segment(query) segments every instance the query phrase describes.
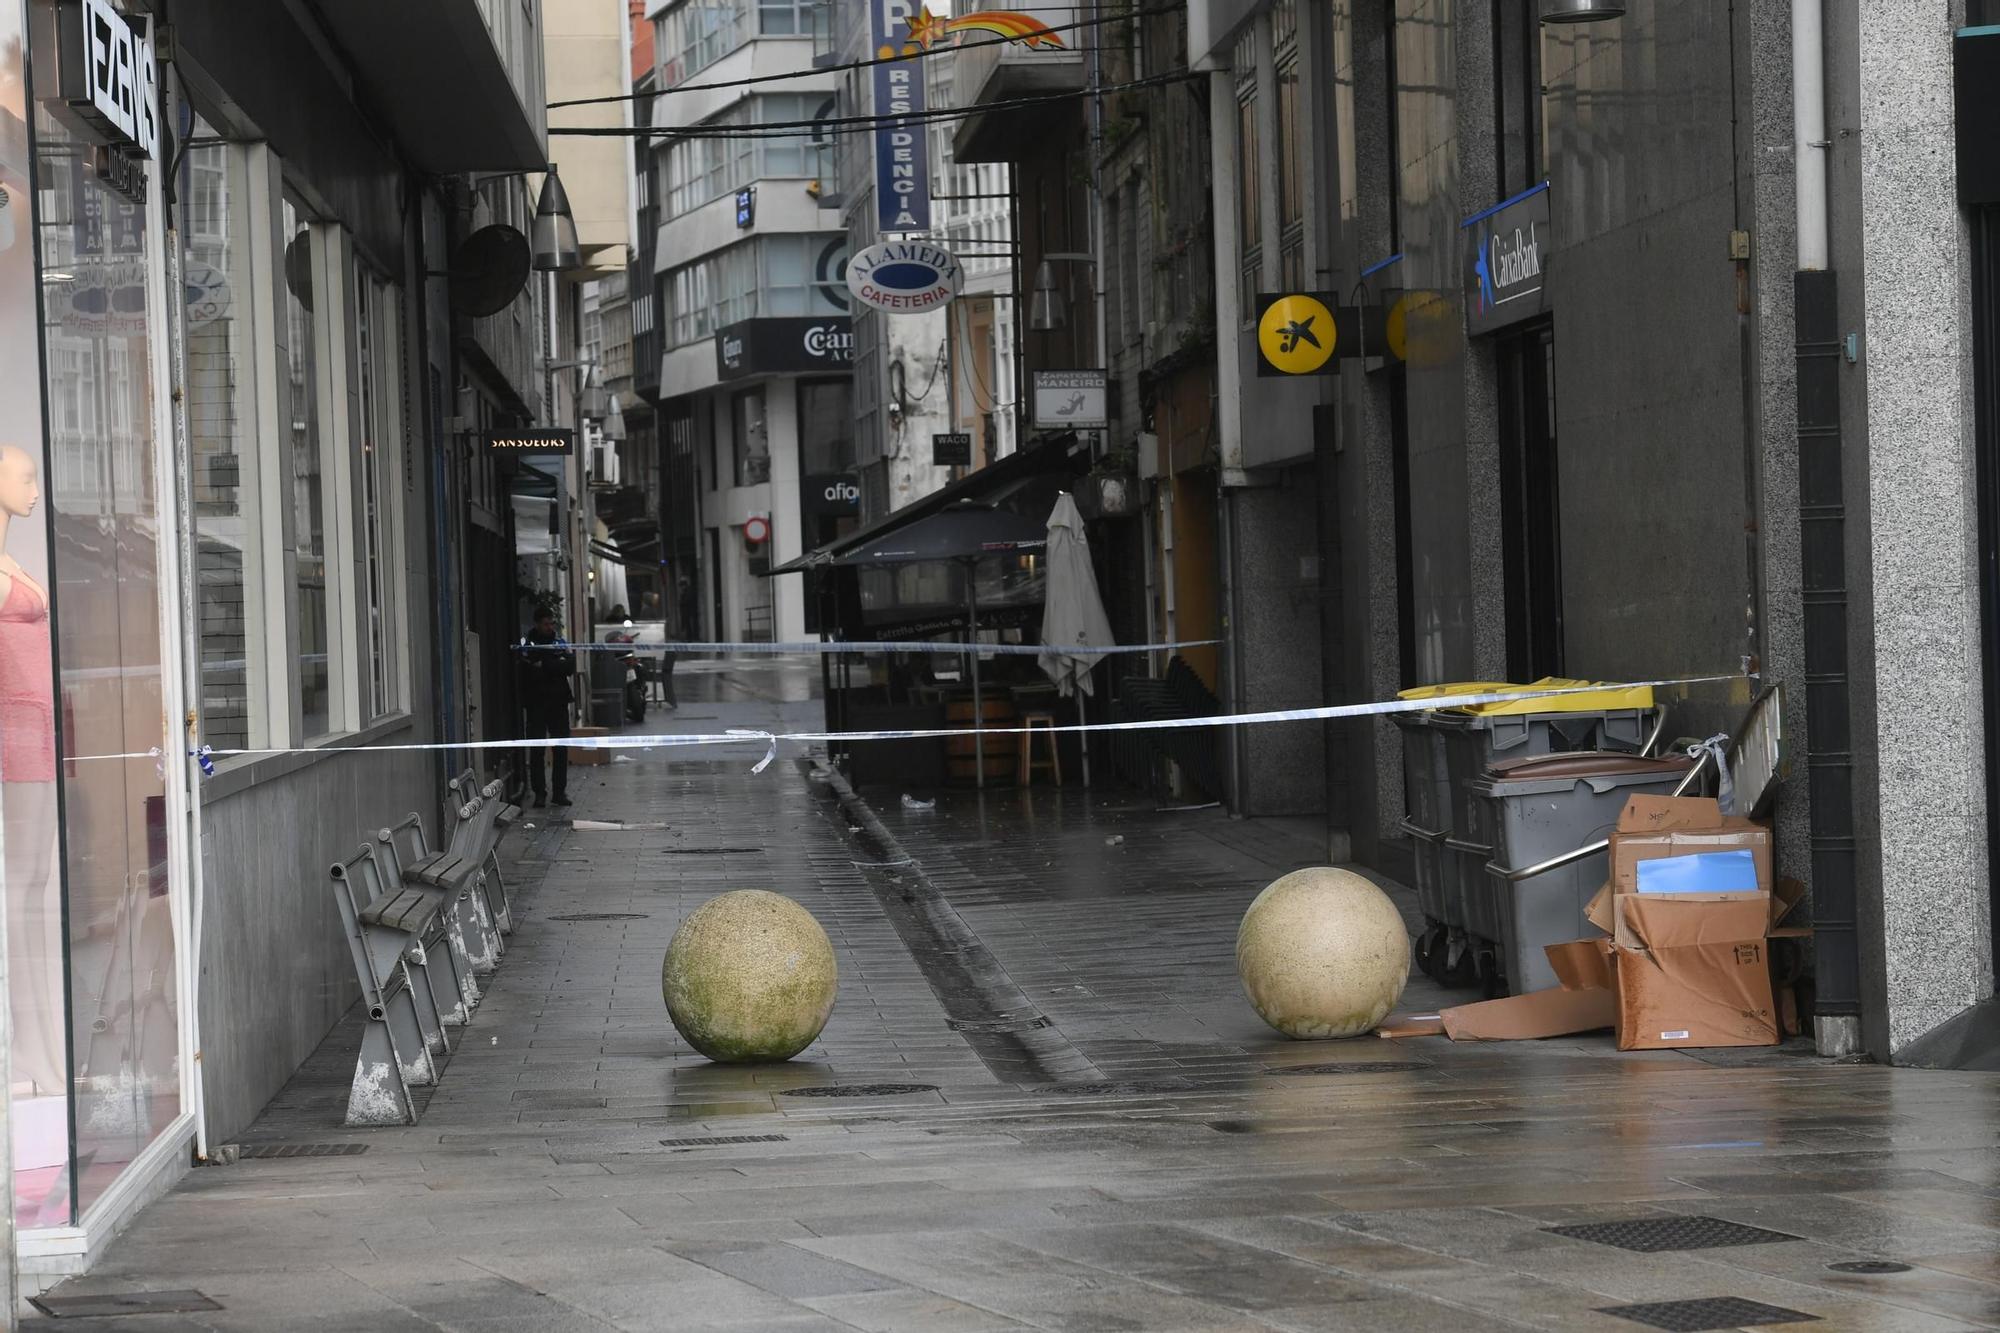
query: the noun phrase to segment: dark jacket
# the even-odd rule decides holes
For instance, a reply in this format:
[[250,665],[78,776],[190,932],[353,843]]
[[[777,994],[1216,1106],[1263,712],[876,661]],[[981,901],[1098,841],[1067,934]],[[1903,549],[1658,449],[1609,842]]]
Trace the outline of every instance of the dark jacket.
[[575,655],[558,632],[531,630],[517,648],[517,654],[521,697],[524,704],[568,703],[572,699],[571,680],[575,672]]

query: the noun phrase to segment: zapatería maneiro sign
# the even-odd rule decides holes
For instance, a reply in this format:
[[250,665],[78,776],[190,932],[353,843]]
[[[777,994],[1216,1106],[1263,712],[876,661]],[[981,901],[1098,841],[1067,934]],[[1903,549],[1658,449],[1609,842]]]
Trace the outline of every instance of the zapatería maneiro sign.
[[964,286],[963,266],[950,252],[933,243],[922,241],[889,241],[864,248],[850,259],[846,276],[849,292],[864,305],[892,314],[920,314],[948,305]]
[[911,18],[923,15],[922,0],[869,0],[875,56],[890,63],[872,66],[874,113],[877,117],[916,117],[912,119],[882,121],[875,132],[877,217],[879,232],[906,233],[927,231],[932,226],[927,131],[922,115],[927,108],[922,59],[894,60],[898,54],[916,56],[925,48],[911,37]]

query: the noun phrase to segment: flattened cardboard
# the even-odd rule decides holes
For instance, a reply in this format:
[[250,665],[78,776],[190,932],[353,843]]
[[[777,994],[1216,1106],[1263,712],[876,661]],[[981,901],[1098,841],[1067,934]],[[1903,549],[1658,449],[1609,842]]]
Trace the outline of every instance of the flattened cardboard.
[[1436,1013],[1421,1014],[1390,1014],[1376,1029],[1377,1035],[1384,1038],[1403,1038],[1445,1035],[1446,1029],[1441,1015]]
[[1771,925],[1771,895],[1763,893],[1666,895],[1619,894],[1614,901],[1616,916],[1615,942],[1623,949],[1667,949],[1763,939]]
[[1613,887],[1608,881],[1593,897],[1586,907],[1585,914],[1587,921],[1607,935],[1614,933],[1615,925]]
[[1611,883],[1616,894],[1637,892],[1636,866],[1640,861],[1665,857],[1736,850],[1751,850],[1756,867],[1758,886],[1767,891],[1772,887],[1773,869],[1770,830],[1742,816],[1723,816],[1713,799],[1635,795],[1628,800],[1610,840]]
[[1587,939],[1545,945],[1544,950],[1563,990],[1609,989],[1615,984],[1608,940]]
[[1618,985],[1617,1044],[1620,1050],[1732,1047],[1775,1045],[1780,1036],[1767,947],[1762,939],[1646,950],[1614,949]]
[[1618,1003],[1610,990],[1598,989],[1575,990],[1551,989],[1445,1009],[1440,1015],[1446,1034],[1454,1040],[1513,1040],[1534,1039],[1588,1032],[1616,1026]]

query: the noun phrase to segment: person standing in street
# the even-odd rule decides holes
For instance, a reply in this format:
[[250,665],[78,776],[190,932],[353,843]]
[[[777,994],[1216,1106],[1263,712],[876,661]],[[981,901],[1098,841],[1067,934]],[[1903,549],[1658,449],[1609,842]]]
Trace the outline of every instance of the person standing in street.
[[[523,739],[561,741],[569,738],[575,656],[557,628],[554,610],[544,607],[537,610],[533,626],[523,640],[518,653],[521,703],[525,717]],[[545,749],[553,752],[553,804],[561,808],[572,804],[567,794],[568,746],[559,743],[528,748],[528,764],[534,807],[541,808],[550,803],[544,764]]]

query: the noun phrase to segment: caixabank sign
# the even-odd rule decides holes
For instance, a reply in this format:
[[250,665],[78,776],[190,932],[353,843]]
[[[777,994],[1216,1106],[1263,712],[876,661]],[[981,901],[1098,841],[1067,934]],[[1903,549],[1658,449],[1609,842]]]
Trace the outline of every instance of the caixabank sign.
[[1553,243],[1549,187],[1544,183],[1466,219],[1461,227],[1466,239],[1464,290],[1467,330],[1472,335],[1488,333],[1539,315],[1547,309],[1543,274]]
[[853,343],[851,320],[846,316],[755,318],[727,326],[717,332],[715,340],[718,378],[725,381],[770,374],[846,373],[852,369]]

